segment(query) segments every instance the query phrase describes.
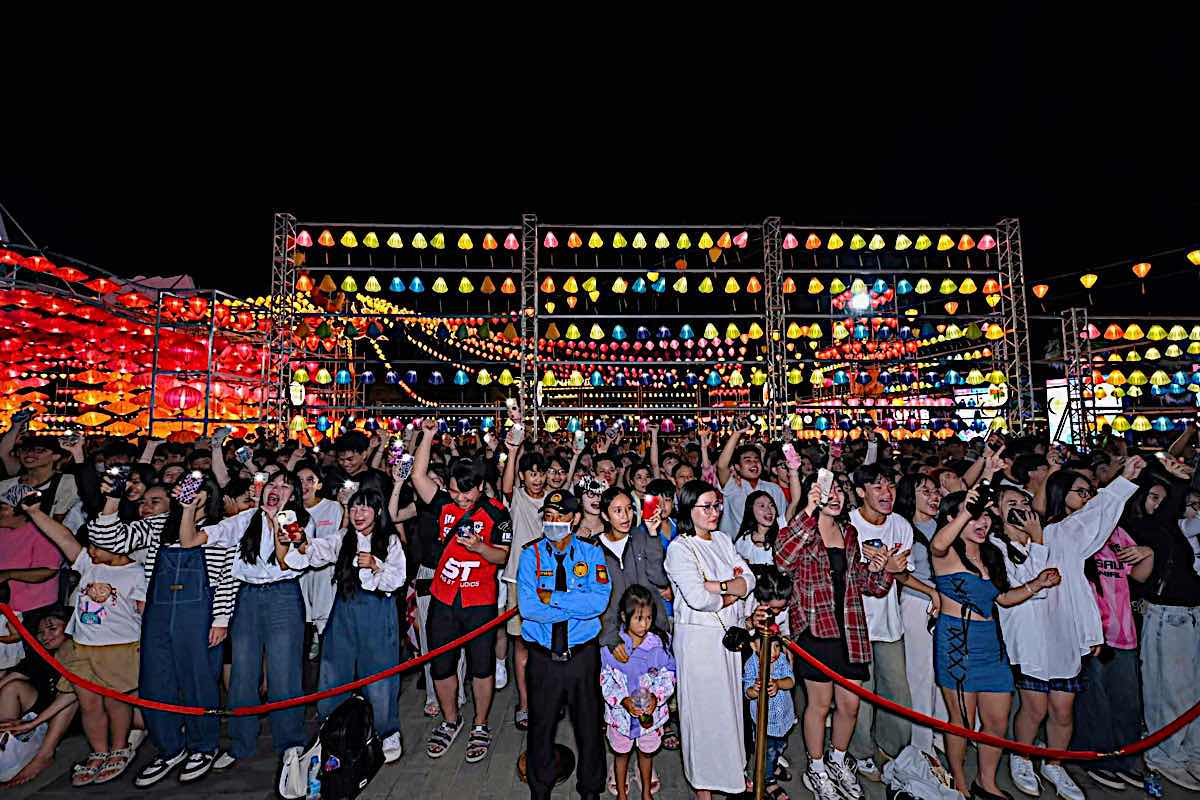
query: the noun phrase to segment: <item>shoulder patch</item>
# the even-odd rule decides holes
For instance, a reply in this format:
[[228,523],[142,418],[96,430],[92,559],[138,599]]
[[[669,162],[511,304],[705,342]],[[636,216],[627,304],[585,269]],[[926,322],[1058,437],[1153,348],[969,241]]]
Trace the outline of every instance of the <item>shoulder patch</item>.
[[539,537],[532,540],[521,546],[523,550],[529,549],[536,546],[539,542],[543,541],[544,537]]
[[600,584],[607,584],[609,581],[607,570],[607,566],[603,564],[596,564],[596,581]]

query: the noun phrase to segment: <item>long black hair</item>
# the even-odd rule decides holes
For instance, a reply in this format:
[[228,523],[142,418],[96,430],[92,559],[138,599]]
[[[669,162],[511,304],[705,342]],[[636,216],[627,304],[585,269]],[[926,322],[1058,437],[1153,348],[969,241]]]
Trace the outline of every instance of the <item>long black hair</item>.
[[677,508],[677,535],[695,535],[696,532],[691,513],[700,498],[705,494],[711,492],[721,495],[718,490],[708,482],[696,479],[688,482],[679,490]]
[[[745,500],[745,509],[740,528],[735,537],[735,541],[749,535],[752,541],[758,524],[753,512],[753,507],[757,500],[763,497],[771,500],[775,506],[775,500],[766,490],[756,490],[748,495]],[[765,532],[764,547],[773,550],[779,533],[778,520],[780,509],[776,508],[776,515]]]
[[657,614],[657,604],[651,591],[643,585],[634,583],[629,585],[620,597],[618,605],[620,623],[623,630],[627,630],[629,622],[636,611],[640,608],[648,608],[651,616],[651,624],[649,632],[655,634],[664,648],[669,647],[669,640],[667,635],[658,623]]
[[1046,511],[1045,518],[1047,524],[1060,522],[1071,513],[1066,504],[1067,496],[1077,480],[1083,480],[1091,485],[1090,481],[1083,475],[1072,470],[1060,470],[1049,477],[1046,482]]
[[[835,477],[835,483],[842,492],[843,498],[842,511],[835,519],[844,526],[848,521],[849,517],[849,509],[852,495],[842,486],[837,482]],[[802,483],[801,496],[801,507],[803,508],[812,489],[817,483],[819,476],[819,472],[815,472],[806,476]]]
[[[258,501],[260,505],[254,512],[247,528],[240,541],[239,555],[246,564],[257,564],[264,524],[261,504],[270,484],[279,477],[283,478],[292,489],[291,495],[284,507],[278,510],[291,510],[295,512],[298,524],[302,527],[306,527],[310,517],[303,504],[301,483],[295,473],[281,469],[268,482],[263,488]],[[276,562],[275,552],[273,548],[267,560],[271,564]]]
[[[199,510],[196,520],[197,528],[202,523],[212,524],[221,520],[223,516],[223,496],[217,481],[210,473],[206,473],[198,491],[203,491],[207,497],[205,503]],[[161,488],[166,492],[169,500],[169,509],[166,522],[160,536],[160,545],[173,545],[179,542],[179,532],[184,508],[173,495],[171,487],[164,484],[147,485],[147,492],[152,488]]]
[[928,548],[930,543],[924,533],[919,530],[914,521],[917,505],[917,491],[922,484],[927,481],[933,484],[935,489],[939,488],[938,482],[931,476],[921,473],[905,474],[899,481],[897,485],[893,509],[895,513],[910,523],[913,530],[914,539]]
[[[371,508],[375,515],[371,531],[371,554],[381,562],[386,559],[391,538],[397,534],[381,493],[372,487],[358,490],[349,500],[347,506],[347,518],[352,509],[357,506],[365,506]],[[359,589],[358,568],[356,564],[358,549],[357,532],[348,517],[346,530],[341,544],[333,577],[333,581],[342,597],[349,598]]]
[[[989,540],[979,544],[980,559],[988,571],[990,580],[1002,593],[1011,589],[1003,554],[997,546]],[[938,514],[937,525],[939,530],[954,521],[968,493],[960,491],[952,493],[943,498]],[[951,545],[966,570],[982,578],[981,572],[966,556],[965,544],[961,533]],[[982,513],[990,518],[992,532],[1003,528],[997,514],[988,509]]]

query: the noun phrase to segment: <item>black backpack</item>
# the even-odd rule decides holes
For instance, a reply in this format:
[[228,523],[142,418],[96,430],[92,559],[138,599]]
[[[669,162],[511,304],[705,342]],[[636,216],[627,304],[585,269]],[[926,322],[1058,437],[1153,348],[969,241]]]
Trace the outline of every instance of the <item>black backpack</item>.
[[344,701],[326,718],[318,734],[323,759],[320,774],[322,800],[352,800],[362,792],[384,763],[381,739],[375,731],[372,706],[362,695],[353,694]]

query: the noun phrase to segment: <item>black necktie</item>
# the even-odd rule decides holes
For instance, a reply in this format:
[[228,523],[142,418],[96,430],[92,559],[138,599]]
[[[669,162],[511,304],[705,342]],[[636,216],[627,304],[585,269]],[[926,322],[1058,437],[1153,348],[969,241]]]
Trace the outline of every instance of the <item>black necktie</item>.
[[[552,630],[551,652],[555,654],[564,654],[569,650],[568,629],[567,621],[553,623]],[[554,553],[557,563],[555,574],[555,592],[566,592],[568,587],[564,561],[567,553]]]

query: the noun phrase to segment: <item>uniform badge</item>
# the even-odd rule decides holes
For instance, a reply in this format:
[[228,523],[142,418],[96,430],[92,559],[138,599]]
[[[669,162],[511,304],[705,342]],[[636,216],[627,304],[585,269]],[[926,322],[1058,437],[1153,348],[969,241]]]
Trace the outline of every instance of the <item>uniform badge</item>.
[[604,584],[609,583],[606,565],[601,564],[596,566],[596,577],[597,583]]
[[575,564],[573,570],[575,576],[581,578],[585,577],[588,572],[588,567],[587,563],[582,561]]

